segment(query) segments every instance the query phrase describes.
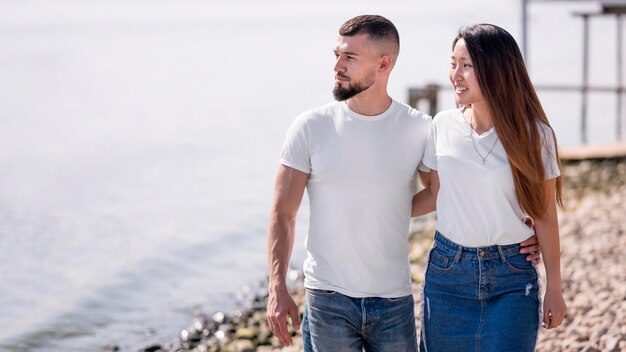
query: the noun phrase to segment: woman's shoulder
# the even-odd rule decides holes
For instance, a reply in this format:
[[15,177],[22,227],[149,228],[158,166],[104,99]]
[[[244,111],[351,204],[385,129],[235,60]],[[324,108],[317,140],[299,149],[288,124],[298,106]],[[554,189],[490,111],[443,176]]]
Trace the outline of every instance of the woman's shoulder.
[[543,145],[551,145],[555,143],[555,137],[554,132],[552,128],[549,124],[537,119],[536,122],[537,130],[539,134],[539,137]]
[[458,120],[459,117],[461,112],[461,109],[457,108],[453,109],[450,109],[441,111],[435,115],[434,119],[433,120],[433,124],[438,125],[444,124],[448,124],[454,121]]

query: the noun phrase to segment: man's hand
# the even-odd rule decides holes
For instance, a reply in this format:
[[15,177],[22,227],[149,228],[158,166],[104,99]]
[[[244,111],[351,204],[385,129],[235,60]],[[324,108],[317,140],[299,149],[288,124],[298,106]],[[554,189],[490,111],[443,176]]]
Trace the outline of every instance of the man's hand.
[[271,331],[280,341],[285,346],[291,345],[293,341],[288,330],[287,321],[287,317],[290,317],[293,328],[296,330],[300,329],[300,323],[297,305],[289,294],[285,288],[281,290],[270,290],[267,309],[267,317]]
[[526,240],[520,243],[521,247],[520,252],[522,254],[529,254],[526,258],[527,261],[532,261],[535,266],[541,262],[541,253],[539,243],[536,235],[533,236]]

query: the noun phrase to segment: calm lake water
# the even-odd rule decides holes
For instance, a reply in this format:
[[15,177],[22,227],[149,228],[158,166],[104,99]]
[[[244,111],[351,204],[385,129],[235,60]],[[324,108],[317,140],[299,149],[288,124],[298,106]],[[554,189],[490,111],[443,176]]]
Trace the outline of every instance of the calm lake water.
[[[357,14],[379,13],[393,20],[401,33],[402,51],[390,83],[390,94],[405,102],[408,88],[433,82],[446,86],[450,43],[460,25],[481,22],[498,23],[519,38],[521,28],[518,1],[482,0],[466,4],[453,0],[432,2],[388,1],[383,6],[371,1],[316,2],[264,1],[83,0],[31,1],[0,0],[0,351],[95,351],[108,344],[117,344],[126,352],[156,342],[174,341],[180,330],[188,326],[195,309],[207,313],[235,309],[237,293],[246,285],[254,285],[265,276],[266,227],[274,176],[283,136],[292,119],[302,111],[331,101],[333,49],[339,24]],[[529,68],[536,84],[579,84],[580,77],[582,21],[571,16],[573,9],[590,8],[584,5],[534,4],[530,7]],[[615,84],[615,23],[610,19],[592,20],[591,83]],[[563,147],[578,144],[579,96],[571,93],[541,93]],[[614,95],[593,93],[590,100],[590,141],[607,142],[614,140]],[[308,206],[302,206],[293,264],[301,265]],[[440,95],[440,110],[454,106],[448,89]]]

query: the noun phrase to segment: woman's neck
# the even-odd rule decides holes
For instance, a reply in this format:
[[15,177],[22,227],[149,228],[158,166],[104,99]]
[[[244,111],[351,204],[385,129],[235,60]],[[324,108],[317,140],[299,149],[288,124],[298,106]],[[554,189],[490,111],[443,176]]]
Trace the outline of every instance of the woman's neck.
[[475,131],[479,134],[481,134],[491,129],[493,126],[491,115],[488,110],[487,106],[483,104],[473,104],[465,109],[465,116],[467,120]]

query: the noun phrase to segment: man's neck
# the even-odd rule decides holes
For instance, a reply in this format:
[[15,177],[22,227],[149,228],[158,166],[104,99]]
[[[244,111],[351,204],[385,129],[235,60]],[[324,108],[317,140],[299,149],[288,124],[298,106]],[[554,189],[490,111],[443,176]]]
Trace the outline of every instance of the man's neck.
[[392,100],[390,96],[385,91],[385,94],[363,94],[367,92],[363,92],[345,101],[348,107],[352,111],[361,115],[368,116],[376,116],[382,114],[390,107]]

